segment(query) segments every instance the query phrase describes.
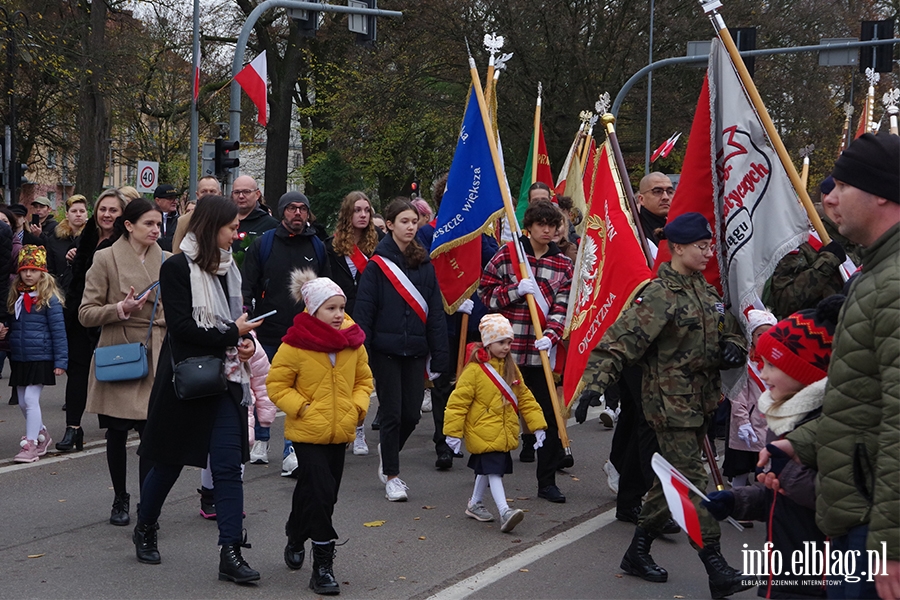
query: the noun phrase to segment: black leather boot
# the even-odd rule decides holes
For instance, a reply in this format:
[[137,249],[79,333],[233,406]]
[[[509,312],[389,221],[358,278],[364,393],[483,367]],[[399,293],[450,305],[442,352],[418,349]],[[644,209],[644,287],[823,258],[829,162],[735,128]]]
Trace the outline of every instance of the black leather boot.
[[305,554],[304,541],[296,541],[288,530],[288,526],[286,524],[285,531],[288,540],[284,550],[284,559],[285,563],[290,569],[295,570],[301,569],[305,558]]
[[146,524],[138,523],[134,530],[133,537],[133,542],[135,546],[136,555],[139,562],[147,564],[160,564],[161,560],[158,550],[157,533],[159,527],[158,523]]
[[707,545],[697,553],[704,564],[709,576],[709,587],[712,598],[719,599],[754,587],[749,577],[745,584],[743,575],[738,571],[730,566],[722,555],[718,545]]
[[243,559],[241,552],[242,543],[232,543],[234,544],[222,545],[220,553],[219,580],[230,581],[237,583],[246,583],[259,580],[260,576],[259,572],[251,568],[247,562]]
[[340,587],[333,574],[333,562],[335,554],[335,544],[333,541],[326,544],[312,544],[313,563],[312,567],[313,571],[310,581],[309,586],[316,594],[329,595],[336,595],[340,593]]
[[649,553],[653,538],[647,531],[640,527],[636,527],[633,539],[622,560],[620,567],[627,574],[634,575],[651,582],[666,582],[668,574],[666,570],[658,566]]
[[111,511],[111,515],[109,520],[110,524],[118,526],[127,526],[130,522],[130,518],[129,514],[130,508],[130,495],[127,493],[122,493],[115,496]]
[[63,439],[55,445],[57,450],[63,452],[70,452],[73,450],[81,451],[83,448],[84,433],[82,428],[67,427]]
[[535,462],[535,454],[534,445],[536,442],[536,438],[534,434],[521,434],[522,444],[519,456],[520,462],[527,463],[531,463]]

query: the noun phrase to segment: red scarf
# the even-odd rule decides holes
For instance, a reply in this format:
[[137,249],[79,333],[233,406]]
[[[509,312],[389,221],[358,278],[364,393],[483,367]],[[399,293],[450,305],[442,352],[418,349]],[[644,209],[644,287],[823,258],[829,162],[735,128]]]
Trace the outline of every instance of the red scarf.
[[365,334],[359,326],[354,324],[344,329],[339,330],[307,313],[303,312],[295,316],[293,324],[282,339],[282,343],[304,350],[329,353],[336,353],[349,347],[355,349],[360,347],[365,339]]

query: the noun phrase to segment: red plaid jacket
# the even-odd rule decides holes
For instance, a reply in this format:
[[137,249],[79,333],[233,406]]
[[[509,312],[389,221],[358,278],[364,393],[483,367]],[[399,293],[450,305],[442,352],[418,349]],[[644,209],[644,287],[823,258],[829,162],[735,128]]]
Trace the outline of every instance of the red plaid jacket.
[[[504,244],[484,269],[478,291],[479,296],[490,312],[500,312],[511,322],[515,337],[511,346],[511,353],[518,366],[541,366],[540,353],[533,347],[536,337],[525,297],[518,294],[519,264],[514,251],[511,256],[509,244]],[[542,333],[557,344],[562,337],[574,268],[572,261],[561,252],[555,243],[551,243],[548,253],[536,260],[529,238],[523,236],[521,239],[539,287],[550,307],[546,330]]]

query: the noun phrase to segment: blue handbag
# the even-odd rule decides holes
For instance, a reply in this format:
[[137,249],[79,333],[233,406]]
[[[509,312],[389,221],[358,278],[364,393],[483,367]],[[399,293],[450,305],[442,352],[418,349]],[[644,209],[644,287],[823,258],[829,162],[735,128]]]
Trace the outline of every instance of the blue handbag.
[[150,340],[157,307],[159,299],[159,291],[157,290],[156,296],[145,342],[112,345],[95,349],[94,353],[95,375],[96,380],[106,382],[127,381],[141,379],[148,375],[149,369],[146,346]]

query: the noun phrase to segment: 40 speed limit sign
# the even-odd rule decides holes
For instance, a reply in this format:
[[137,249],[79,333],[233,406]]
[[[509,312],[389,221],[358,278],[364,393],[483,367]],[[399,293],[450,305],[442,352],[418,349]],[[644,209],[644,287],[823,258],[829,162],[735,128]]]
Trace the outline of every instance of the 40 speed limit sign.
[[137,183],[136,187],[139,192],[153,192],[158,185],[159,163],[150,161],[138,161],[137,168]]

